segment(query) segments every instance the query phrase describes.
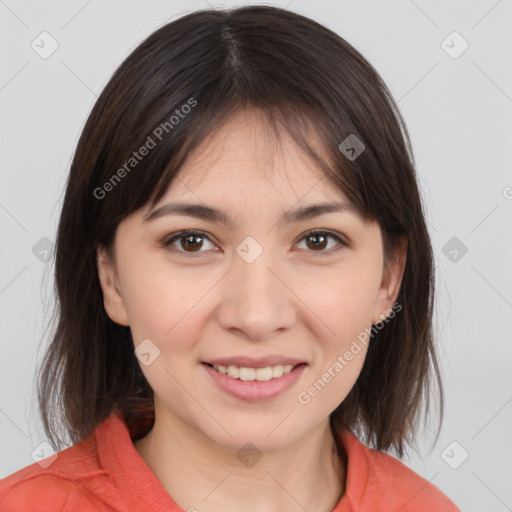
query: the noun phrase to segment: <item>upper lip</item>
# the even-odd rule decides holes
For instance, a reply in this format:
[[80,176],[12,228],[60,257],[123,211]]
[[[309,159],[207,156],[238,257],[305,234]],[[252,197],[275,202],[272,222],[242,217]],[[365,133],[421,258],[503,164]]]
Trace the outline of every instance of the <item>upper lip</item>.
[[306,362],[296,358],[275,355],[256,358],[245,356],[234,356],[223,358],[212,359],[202,362],[214,365],[231,366],[254,368],[261,368],[280,365],[293,365],[293,366]]

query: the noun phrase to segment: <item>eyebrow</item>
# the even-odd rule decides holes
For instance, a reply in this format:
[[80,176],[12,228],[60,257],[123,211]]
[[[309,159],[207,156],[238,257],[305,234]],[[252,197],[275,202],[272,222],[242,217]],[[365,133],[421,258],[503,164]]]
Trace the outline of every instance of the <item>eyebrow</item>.
[[[177,215],[188,216],[216,223],[221,223],[228,227],[232,225],[232,220],[226,212],[201,204],[181,203],[169,203],[153,211],[144,218],[144,222],[149,222],[167,215]],[[297,209],[292,210],[285,212],[279,222],[279,224],[288,224],[307,220],[324,214],[336,212],[355,211],[355,208],[350,204],[338,202],[332,203],[323,203],[312,205]]]

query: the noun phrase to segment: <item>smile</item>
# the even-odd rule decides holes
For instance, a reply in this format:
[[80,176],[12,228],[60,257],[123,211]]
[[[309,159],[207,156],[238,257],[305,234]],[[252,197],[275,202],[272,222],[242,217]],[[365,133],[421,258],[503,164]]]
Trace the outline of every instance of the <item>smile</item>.
[[226,375],[234,379],[239,379],[245,381],[268,381],[272,379],[279,378],[293,370],[296,365],[279,365],[256,368],[250,367],[241,367],[233,365],[226,366],[220,365],[211,365],[215,370],[224,375]]
[[262,401],[274,399],[297,384],[302,375],[308,368],[307,363],[253,367],[249,366],[223,365],[203,362],[201,366],[205,369],[215,387],[223,393],[245,401]]

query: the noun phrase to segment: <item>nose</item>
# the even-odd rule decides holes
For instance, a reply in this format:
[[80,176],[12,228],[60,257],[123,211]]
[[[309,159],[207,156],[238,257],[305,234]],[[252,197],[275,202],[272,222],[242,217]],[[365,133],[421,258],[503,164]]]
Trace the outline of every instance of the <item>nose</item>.
[[293,283],[286,282],[291,278],[275,260],[267,255],[271,251],[264,251],[252,263],[235,253],[233,260],[233,268],[223,280],[220,303],[217,310],[218,320],[223,329],[244,336],[250,340],[259,341],[270,338],[282,331],[290,329],[296,320],[297,310],[297,298],[293,291]]

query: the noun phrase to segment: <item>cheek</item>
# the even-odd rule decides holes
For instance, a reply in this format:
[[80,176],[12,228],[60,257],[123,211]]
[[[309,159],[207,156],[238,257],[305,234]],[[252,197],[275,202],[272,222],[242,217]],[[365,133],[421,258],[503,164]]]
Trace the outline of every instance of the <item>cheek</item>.
[[[194,308],[204,293],[203,289],[208,283],[200,279],[187,279],[186,275],[187,271],[171,267],[156,259],[133,256],[119,262],[120,274],[123,275],[122,288],[123,297],[135,343],[141,338],[160,340],[171,337],[175,338],[178,344],[181,337],[176,335],[186,326],[190,330],[189,319],[193,316]],[[194,334],[189,331],[188,337]]]
[[335,410],[346,397],[359,377],[367,352],[373,307],[375,297],[373,280],[352,274],[349,278],[332,280],[322,293],[311,294],[311,310],[322,320],[314,319],[314,315],[309,314],[310,322],[309,328],[315,333],[316,344],[314,362],[311,373],[297,396],[297,400],[304,408],[304,412],[315,417],[322,417]]
[[305,299],[308,306],[311,310],[322,322],[324,335],[318,337],[325,341],[335,349],[341,349],[362,331],[366,327],[371,325],[374,306],[380,281],[377,269],[362,265],[354,264],[325,276],[321,280],[317,280],[315,285]]

